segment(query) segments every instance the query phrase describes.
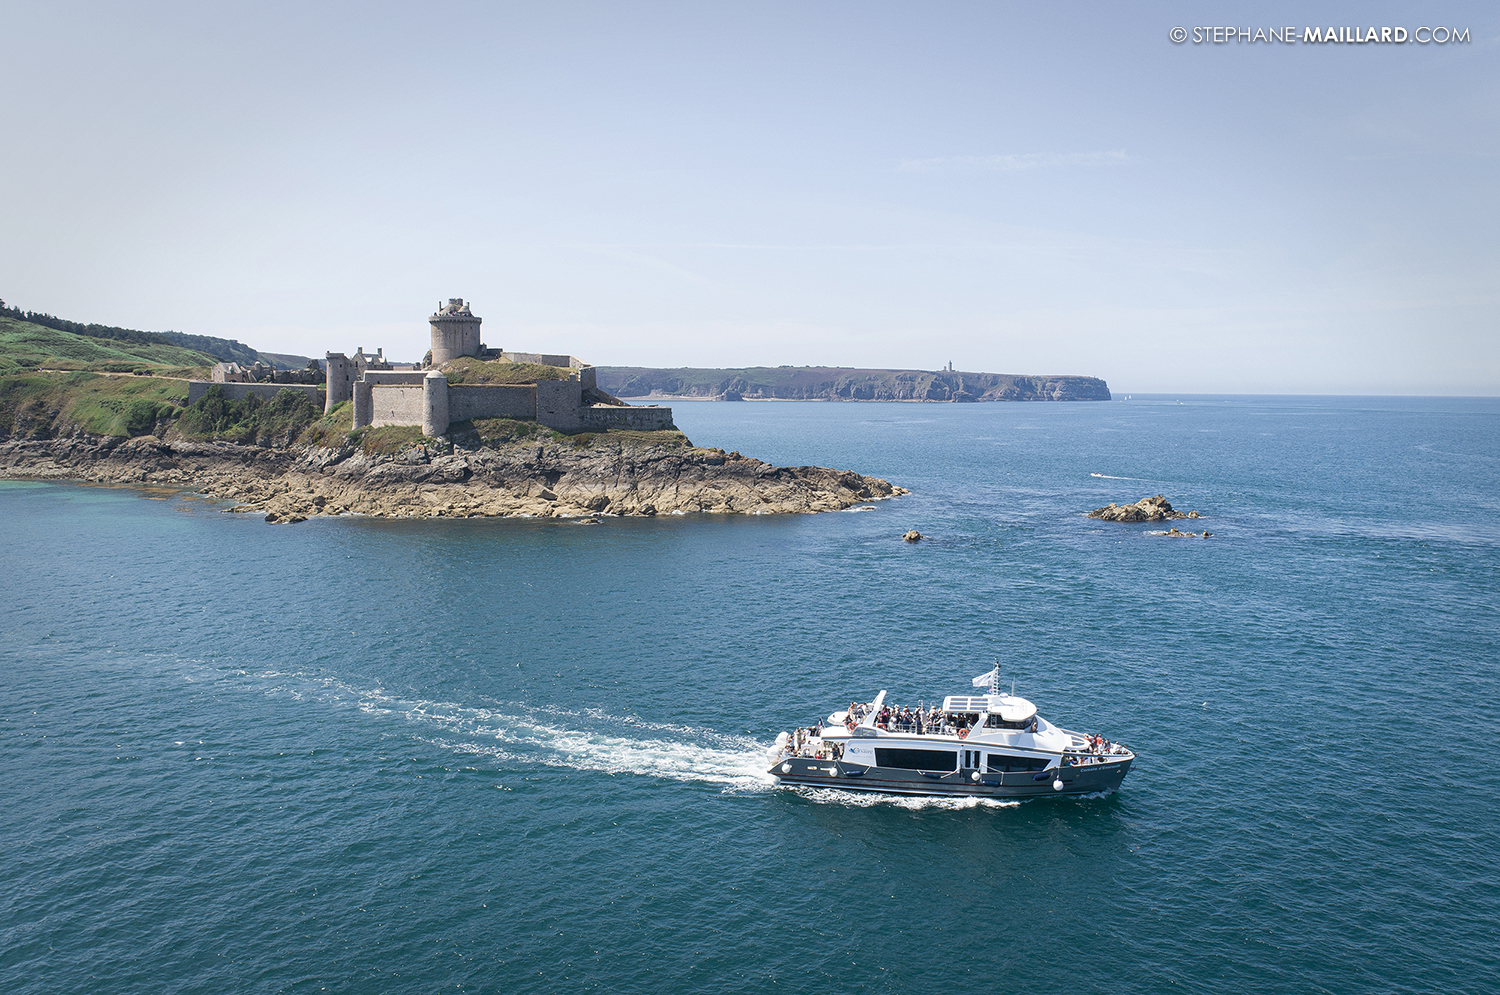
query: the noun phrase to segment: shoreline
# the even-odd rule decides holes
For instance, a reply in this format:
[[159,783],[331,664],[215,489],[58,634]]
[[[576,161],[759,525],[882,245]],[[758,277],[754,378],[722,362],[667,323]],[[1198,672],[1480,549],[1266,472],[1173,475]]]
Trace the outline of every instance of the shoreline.
[[909,493],[883,479],[822,467],[777,467],[739,454],[677,446],[615,443],[578,448],[566,443],[518,444],[468,450],[417,445],[394,455],[365,453],[353,444],[334,448],[305,446],[273,448],[218,442],[163,441],[151,435],[131,439],[78,437],[0,442],[0,478],[191,491],[209,499],[235,502],[230,511],[266,512],[268,522],[296,522],[317,515],[364,515],[383,518],[448,517],[529,517],[573,519],[604,515],[649,517],[695,513],[764,515],[836,511]]

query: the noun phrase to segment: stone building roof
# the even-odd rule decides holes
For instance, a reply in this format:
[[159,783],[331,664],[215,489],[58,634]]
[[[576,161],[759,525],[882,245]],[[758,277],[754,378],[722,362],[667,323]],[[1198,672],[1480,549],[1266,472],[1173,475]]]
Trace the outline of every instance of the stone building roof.
[[473,317],[469,305],[461,299],[449,299],[446,305],[440,306],[434,317]]

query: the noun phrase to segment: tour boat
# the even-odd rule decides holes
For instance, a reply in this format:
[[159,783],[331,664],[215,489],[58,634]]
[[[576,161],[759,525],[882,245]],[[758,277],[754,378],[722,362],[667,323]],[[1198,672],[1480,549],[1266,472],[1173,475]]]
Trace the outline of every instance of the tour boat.
[[781,783],[897,794],[1005,798],[1109,792],[1119,788],[1135,757],[1124,745],[1060,728],[1040,717],[1031,701],[999,691],[997,669],[973,680],[976,688],[989,684],[988,694],[947,696],[939,707],[887,708],[884,689],[869,703],[833,713],[815,727],[779,734],[768,755],[771,775]]

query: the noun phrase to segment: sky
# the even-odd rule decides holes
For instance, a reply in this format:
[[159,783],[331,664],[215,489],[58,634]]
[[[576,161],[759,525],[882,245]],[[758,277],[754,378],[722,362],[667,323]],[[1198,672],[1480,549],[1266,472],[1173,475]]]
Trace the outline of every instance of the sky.
[[[491,348],[575,354],[594,364],[715,367],[817,365],[1099,376],[1120,392],[1500,395],[1500,7],[1492,4],[1049,4],[933,2],[577,3],[0,3],[0,299],[79,321],[231,337],[266,351],[313,356],[381,347],[395,360],[418,360],[428,347],[427,315],[450,296],[470,301]],[[1194,43],[1194,27],[1455,27],[1469,40],[1445,44]]]

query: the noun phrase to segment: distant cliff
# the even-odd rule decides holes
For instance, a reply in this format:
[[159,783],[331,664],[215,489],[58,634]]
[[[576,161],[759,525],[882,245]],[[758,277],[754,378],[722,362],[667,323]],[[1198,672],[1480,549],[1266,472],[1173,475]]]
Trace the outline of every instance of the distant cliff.
[[734,369],[664,369],[598,366],[598,387],[620,397],[679,396],[732,399],[928,401],[1050,401],[1111,400],[1105,380],[1080,376],[1039,376],[948,371],[882,370],[829,367],[790,367]]

